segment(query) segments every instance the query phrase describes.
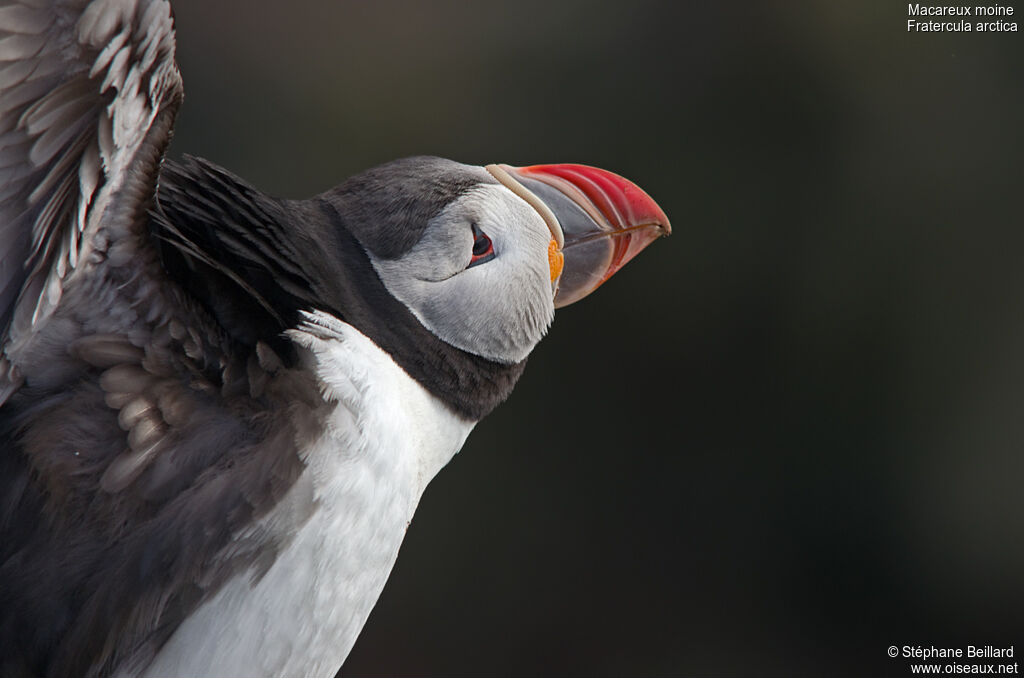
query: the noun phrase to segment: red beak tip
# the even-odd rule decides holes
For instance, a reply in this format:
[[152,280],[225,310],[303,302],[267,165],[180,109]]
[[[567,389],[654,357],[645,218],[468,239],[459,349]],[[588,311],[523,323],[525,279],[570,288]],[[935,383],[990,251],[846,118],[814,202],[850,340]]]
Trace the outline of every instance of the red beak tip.
[[553,176],[578,188],[600,211],[614,228],[621,229],[647,224],[658,224],[667,236],[672,231],[668,217],[656,202],[639,186],[618,174],[600,168],[577,164],[530,165],[516,170],[522,174],[550,183]]

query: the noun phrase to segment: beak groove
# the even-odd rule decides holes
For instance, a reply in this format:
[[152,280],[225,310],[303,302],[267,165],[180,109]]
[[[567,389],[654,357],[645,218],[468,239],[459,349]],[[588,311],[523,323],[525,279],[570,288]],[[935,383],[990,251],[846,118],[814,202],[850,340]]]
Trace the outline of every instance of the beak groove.
[[564,248],[564,235],[558,220],[548,205],[540,199],[509,173],[508,169],[516,169],[506,165],[489,164],[484,168],[501,183],[532,206],[544,220],[552,235],[552,239],[556,242],[559,249]]

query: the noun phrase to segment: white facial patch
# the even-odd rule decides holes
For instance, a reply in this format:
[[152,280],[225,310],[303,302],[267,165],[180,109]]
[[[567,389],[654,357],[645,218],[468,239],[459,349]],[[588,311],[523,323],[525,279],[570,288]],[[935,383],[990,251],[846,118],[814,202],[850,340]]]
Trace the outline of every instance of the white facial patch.
[[[387,290],[407,306],[423,325],[442,340],[465,351],[502,363],[514,363],[523,360],[543,336],[553,319],[554,314],[548,257],[549,229],[535,209],[502,185],[486,183],[473,188],[451,203],[429,223],[420,242],[401,258],[392,260],[371,259]],[[472,258],[474,225],[491,240],[495,255],[493,259],[468,268]]]

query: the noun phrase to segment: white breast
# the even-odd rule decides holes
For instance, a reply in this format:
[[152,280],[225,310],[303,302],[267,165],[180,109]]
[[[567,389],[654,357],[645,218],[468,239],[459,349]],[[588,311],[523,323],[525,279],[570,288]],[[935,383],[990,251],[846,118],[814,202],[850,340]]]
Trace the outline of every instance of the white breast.
[[[323,435],[307,453],[307,470],[289,493],[314,493],[318,508],[262,578],[254,582],[251,573],[235,578],[193,613],[174,634],[142,676],[149,678],[188,676],[303,678],[331,677],[343,663],[389,575],[407,527],[427,483],[460,448],[473,425],[457,417],[404,372],[383,351],[355,329],[324,313],[310,314],[302,328],[290,333],[293,339],[307,350],[328,401],[336,404]],[[285,512],[291,503],[286,498],[276,510]]]

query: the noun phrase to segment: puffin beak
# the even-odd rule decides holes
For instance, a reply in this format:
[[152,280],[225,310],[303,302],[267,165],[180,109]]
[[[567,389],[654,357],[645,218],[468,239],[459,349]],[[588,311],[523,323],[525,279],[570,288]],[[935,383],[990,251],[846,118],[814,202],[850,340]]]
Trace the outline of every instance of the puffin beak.
[[485,168],[499,181],[533,206],[544,219],[552,233],[549,261],[555,290],[555,308],[566,306],[588,295],[658,237],[671,235],[670,223],[662,209],[639,187],[614,173],[588,166],[572,164],[514,167],[507,165],[489,165]]

